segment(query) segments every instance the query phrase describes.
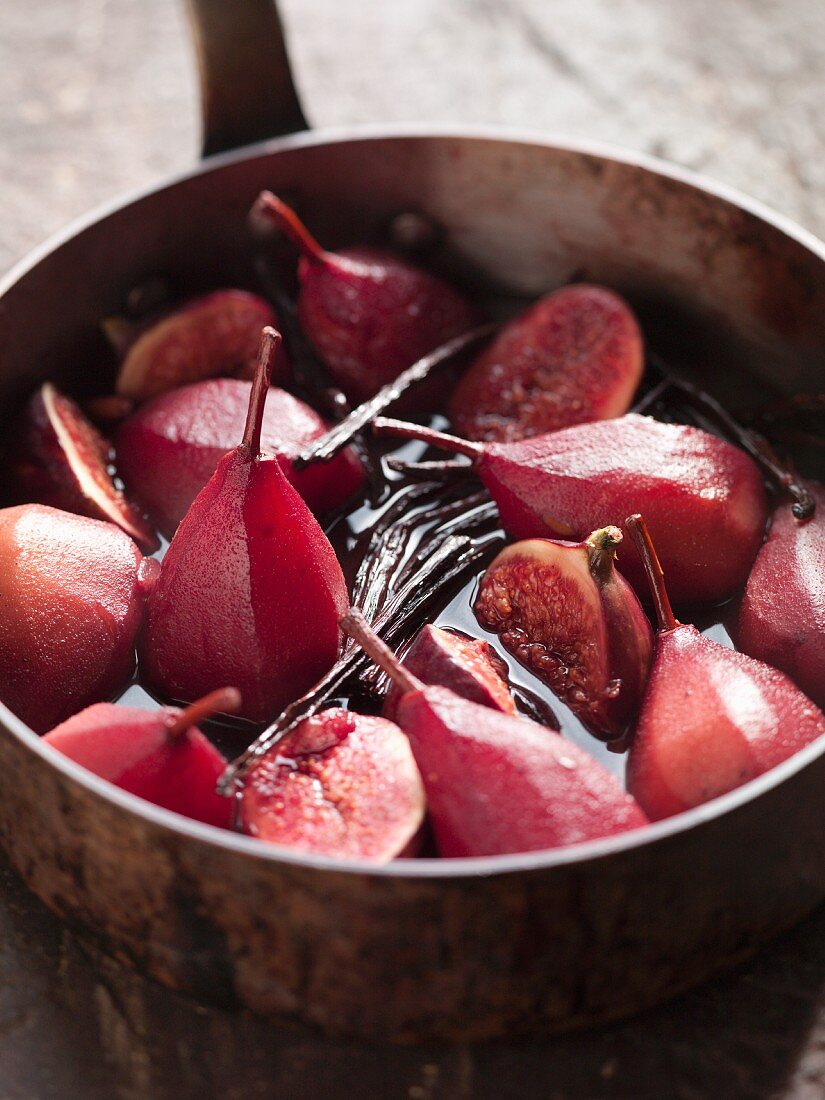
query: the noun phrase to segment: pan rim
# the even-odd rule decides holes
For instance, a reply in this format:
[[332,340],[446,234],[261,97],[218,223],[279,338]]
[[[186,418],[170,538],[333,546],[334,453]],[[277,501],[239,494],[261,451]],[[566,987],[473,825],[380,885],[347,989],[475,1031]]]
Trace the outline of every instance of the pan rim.
[[[762,797],[825,754],[825,735],[766,773],[723,796],[675,816],[632,831],[560,848],[505,855],[451,859],[409,859],[379,865],[361,860],[342,860],[283,848],[244,835],[193,821],[120,790],[52,749],[0,701],[0,728],[64,777],[121,810],[173,834],[241,856],[323,872],[394,879],[435,880],[468,879],[544,870],[601,860],[659,842],[713,822]],[[779,231],[825,262],[825,243],[787,217],[730,186],[652,156],[596,141],[575,139],[562,134],[496,126],[418,123],[384,125],[375,124],[329,128],[267,140],[208,158],[195,167],[160,180],[113,199],[76,218],[19,259],[0,280],[0,302],[19,281],[61,246],[118,212],[188,180],[234,164],[291,150],[323,145],[390,140],[463,140],[531,146],[586,156],[649,172],[692,188],[742,210]]]

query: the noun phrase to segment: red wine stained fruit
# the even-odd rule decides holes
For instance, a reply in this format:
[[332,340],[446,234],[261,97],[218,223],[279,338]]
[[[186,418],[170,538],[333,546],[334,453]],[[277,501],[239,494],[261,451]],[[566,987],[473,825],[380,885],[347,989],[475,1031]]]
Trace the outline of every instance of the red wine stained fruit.
[[287,205],[269,192],[262,193],[256,205],[255,214],[277,224],[300,249],[298,311],[303,330],[335,380],[353,402],[363,402],[429,352],[478,324],[480,316],[476,308],[448,283],[388,251],[375,248],[354,248],[331,252],[323,249]]
[[[486,641],[465,636],[455,631],[427,624],[418,632],[403,660],[404,668],[424,683],[430,685],[447,687],[456,694],[473,702],[513,715],[517,713],[515,704],[508,682],[506,665]],[[393,720],[401,693],[395,685],[391,684],[384,701],[383,716]]]
[[276,456],[260,453],[261,428],[270,372],[280,336],[269,328],[262,337],[260,358],[241,445],[224,457],[182,521],[165,556],[157,585],[149,599],[140,652],[143,673],[156,690],[169,699],[189,701],[229,682],[243,695],[242,716],[261,721],[274,718],[285,706],[316,682],[336,662],[340,641],[339,619],[349,605],[346,585],[334,551],[314,516],[289,482]]
[[825,733],[825,716],[784,674],[762,662],[718,644],[701,634],[694,626],[681,624],[673,616],[653,542],[640,515],[625,521],[645,561],[659,622],[654,658],[628,761],[628,789],[651,820],[668,817],[723,795],[767,771]]
[[733,631],[736,643],[741,650],[782,670],[821,708],[825,708],[825,486],[809,483],[816,505],[813,517],[803,521],[795,520],[790,504],[782,502],[774,512],[768,536],[758,553],[746,585]]
[[395,682],[401,692],[396,711],[397,721],[408,737],[424,783],[430,818],[440,854],[445,857],[485,856],[553,848],[613,835],[643,826],[648,819],[614,777],[585,752],[544,726],[463,699],[446,688],[427,686],[410,674],[369,628],[359,611],[350,611],[342,625]]
[[44,383],[29,401],[19,429],[13,436],[9,449],[11,464],[9,480],[14,501],[22,503],[40,503],[88,517],[115,523],[145,551],[154,551],[160,545],[155,532],[144,517],[115,484],[109,468],[113,457],[111,447],[75,403],[49,383]]
[[535,539],[518,542],[501,551],[483,576],[473,610],[483,627],[500,635],[506,648],[569,706],[591,732],[607,741],[624,735],[640,704],[652,652],[652,631],[636,595],[615,568],[616,550],[623,538],[620,529],[611,526],[592,533],[582,544]]
[[[140,327],[127,343],[123,352],[116,383],[117,394],[141,402],[188,383],[223,375],[251,378],[255,366],[261,328],[277,325],[277,319],[271,306],[264,299],[242,290],[229,289],[216,291],[190,301],[160,319]],[[285,353],[281,348],[273,368],[273,375],[278,381],[288,375],[289,367]]]
[[[234,448],[243,431],[251,394],[251,382],[222,378],[200,382],[165,393],[145,403],[121,425],[116,438],[119,469],[126,483],[145,506],[164,533],[171,535],[197,496],[215,472],[221,458]],[[269,387],[261,432],[261,446],[266,452],[278,455],[285,474],[316,516],[326,514],[349,500],[364,483],[364,468],[352,448],[345,449],[328,463],[314,463],[297,470],[290,461],[301,449],[327,432],[329,425],[306,404],[279,388]]]
[[[616,419],[585,424],[514,443],[474,443],[398,421],[377,418],[373,425],[378,433],[420,439],[471,458],[477,472],[498,507],[504,528],[517,539],[552,537],[574,540],[586,539],[589,532],[636,509],[643,510],[667,571],[672,598],[680,602],[709,602],[725,600],[744,584],[763,537],[767,516],[767,502],[760,472],[748,455],[732,445],[695,427],[660,422],[633,413]],[[644,591],[644,571],[637,553],[624,554],[622,572],[639,592]]]
[[242,830],[262,840],[293,849],[335,857],[384,863],[400,855],[414,855],[424,815],[425,801],[421,779],[406,736],[390,721],[333,708],[305,720],[259,762],[247,779],[240,799],[239,818]]
[[0,700],[38,733],[42,733],[83,707],[106,698],[125,684],[134,669],[136,636],[140,624],[144,598],[155,577],[156,562],[143,558],[134,543],[117,526],[36,504],[0,509]]
[[629,307],[618,295],[603,287],[583,284],[565,287],[546,296],[507,325],[468,369],[451,395],[450,418],[457,434],[476,441],[514,441],[554,431],[577,424],[619,416],[629,409],[644,368],[643,342],[639,326]]
[[236,690],[227,688],[218,690],[184,710],[169,708],[153,711],[102,703],[87,708],[56,727],[44,738],[54,749],[121,789],[188,818],[223,828],[231,827],[232,801],[217,794],[216,785],[227,764],[224,758],[195,724],[218,711],[226,712],[238,709],[240,699]]

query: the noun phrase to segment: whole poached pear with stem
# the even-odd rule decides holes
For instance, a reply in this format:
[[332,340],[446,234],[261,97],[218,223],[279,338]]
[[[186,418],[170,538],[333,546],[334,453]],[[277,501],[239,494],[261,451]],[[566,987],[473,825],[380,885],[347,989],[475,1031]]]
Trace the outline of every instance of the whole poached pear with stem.
[[383,863],[397,857],[415,855],[425,811],[425,798],[421,779],[407,739],[398,727],[386,719],[357,714],[340,708],[330,708],[303,720],[262,758],[246,778],[238,803],[238,821],[242,830],[264,841],[294,849],[341,858],[351,858]]
[[507,547],[494,559],[483,577],[473,606],[481,626],[500,635],[505,648],[567,704],[593,734],[607,741],[623,737],[640,703],[654,643],[649,621],[635,594],[615,567],[616,552],[623,539],[618,527],[609,526],[591,533],[581,544],[543,539],[524,540]]
[[242,443],[219,461],[216,471],[181,522],[163,561],[159,580],[150,597],[140,648],[142,669],[149,683],[165,697],[188,701],[229,682],[242,692],[242,716],[259,722],[274,716],[328,671],[337,659],[341,637],[338,621],[349,605],[346,584],[334,551],[316,519],[286,477],[276,456],[260,452],[261,427],[271,368],[280,338],[275,330],[265,328]]
[[213,692],[182,710],[173,707],[150,711],[145,709],[102,703],[88,707],[47,733],[43,740],[64,755],[119,788],[186,817],[222,828],[231,828],[233,809],[232,801],[217,793],[217,783],[226,765],[224,757],[198,728],[197,724],[218,712],[235,712],[240,706],[240,695],[234,688],[223,688]]
[[791,505],[783,500],[773,513],[767,538],[761,547],[749,575],[732,629],[737,646],[746,653],[784,671],[821,709],[825,707],[825,558],[825,486],[812,482],[807,485],[815,503],[813,516],[797,519]]
[[270,192],[261,193],[253,210],[253,218],[276,224],[300,249],[298,314],[303,330],[335,380],[351,400],[360,403],[373,395],[384,385],[429,352],[480,323],[478,309],[448,283],[385,249],[361,247],[330,252],[322,248],[290,207]]
[[36,503],[0,509],[0,700],[38,733],[42,733],[83,707],[109,697],[127,682],[135,666],[135,642],[143,612],[145,598],[157,578],[157,561],[143,558],[134,542],[116,525]]
[[680,624],[673,614],[653,540],[641,515],[628,517],[625,524],[636,542],[645,565],[659,624],[655,652],[628,760],[627,786],[651,821],[669,817],[723,795],[776,766],[825,733],[825,716],[784,674],[762,662],[714,642],[691,625]]
[[341,624],[387,674],[402,693],[396,708],[396,721],[408,737],[424,783],[430,818],[439,851],[443,857],[485,856],[555,848],[621,833],[647,824],[645,814],[611,774],[584,751],[551,730],[525,718],[512,716],[467,700],[442,687],[425,685],[410,673],[372,631],[360,611],[351,610]]
[[[582,540],[608,517],[624,516],[637,509],[645,512],[667,570],[673,598],[680,602],[723,601],[744,584],[763,537],[768,511],[762,476],[754,461],[738,447],[699,429],[630,413],[615,419],[592,422],[514,442],[476,443],[402,421],[378,418],[372,424],[377,434],[417,439],[467,457],[498,507],[504,529],[517,539],[549,537]],[[622,571],[638,593],[646,590],[642,562],[634,552],[623,557]]]

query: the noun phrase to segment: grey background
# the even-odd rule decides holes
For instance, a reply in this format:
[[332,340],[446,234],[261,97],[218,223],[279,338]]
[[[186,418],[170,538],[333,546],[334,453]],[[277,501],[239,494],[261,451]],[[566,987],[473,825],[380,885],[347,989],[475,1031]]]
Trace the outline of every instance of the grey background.
[[[553,1042],[434,1050],[396,1050],[324,1041],[300,1029],[225,1015],[165,993],[98,955],[34,903],[0,860],[0,1100],[296,1097],[516,1098],[787,1098],[815,1100],[825,1096],[825,912],[821,911],[752,964],[698,992],[631,1023]],[[282,6],[305,110],[316,125],[402,120],[500,123],[594,138],[664,156],[740,188],[825,234],[825,117],[821,109],[825,58],[825,3],[810,0],[285,0]],[[195,162],[198,134],[195,79],[182,8],[175,0],[0,0],[0,271],[71,218],[105,200]]]

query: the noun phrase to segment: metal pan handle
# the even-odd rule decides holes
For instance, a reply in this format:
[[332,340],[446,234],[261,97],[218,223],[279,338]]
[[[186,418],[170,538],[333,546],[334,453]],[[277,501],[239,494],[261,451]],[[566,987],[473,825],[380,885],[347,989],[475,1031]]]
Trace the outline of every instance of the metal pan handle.
[[197,57],[200,82],[203,129],[202,152],[204,156],[226,151],[263,139],[308,128],[293,81],[282,28],[275,0],[186,0]]

